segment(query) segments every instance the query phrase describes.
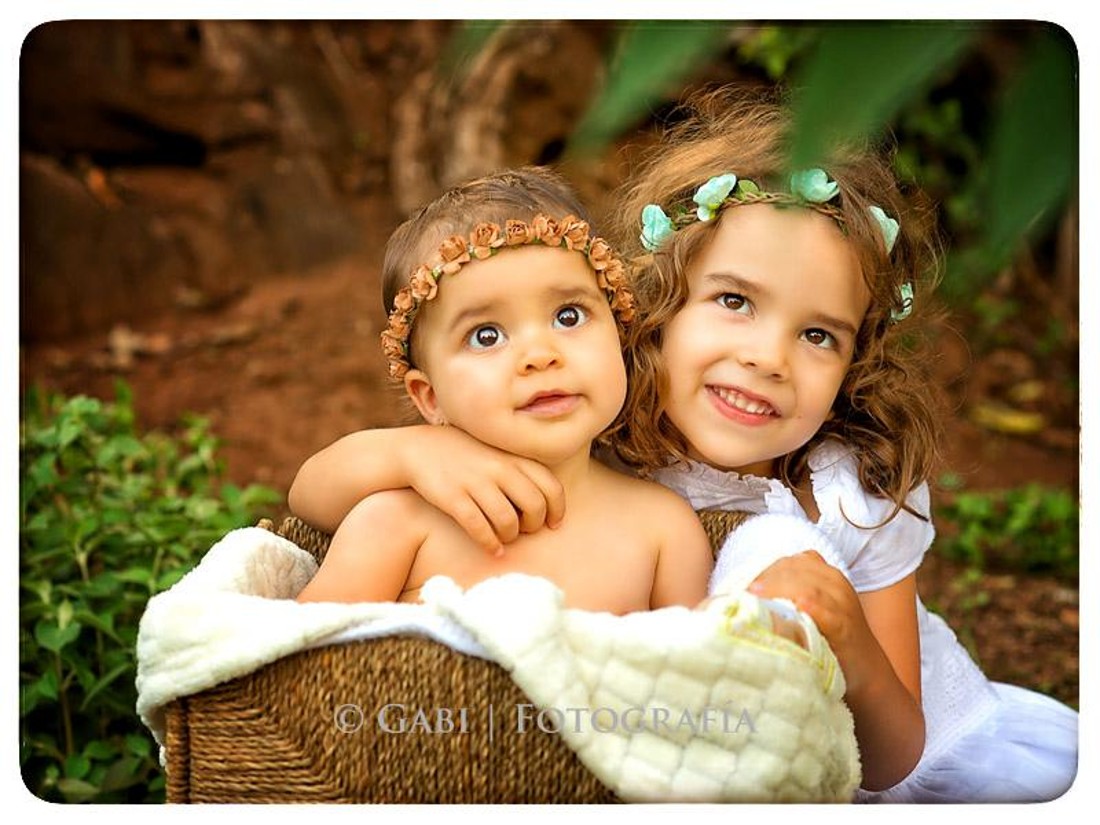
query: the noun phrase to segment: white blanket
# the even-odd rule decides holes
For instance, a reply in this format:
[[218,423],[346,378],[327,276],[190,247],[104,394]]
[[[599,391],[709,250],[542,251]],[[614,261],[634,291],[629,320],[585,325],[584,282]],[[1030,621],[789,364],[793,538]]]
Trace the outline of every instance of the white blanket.
[[498,661],[533,703],[524,713],[526,725],[553,726],[596,776],[626,801],[848,801],[859,785],[860,771],[851,715],[843,703],[844,681],[831,652],[807,616],[791,611],[808,640],[807,650],[769,631],[773,611],[784,608],[742,592],[717,596],[703,609],[670,608],[621,616],[563,608],[561,591],[545,579],[516,574],[489,580],[463,592],[450,578],[434,577],[422,590],[423,604],[299,604],[292,600],[317,569],[312,557],[292,543],[258,527],[230,532],[177,585],[151,599],[140,624],[138,642],[138,713],[163,747],[166,703],[244,674],[296,650],[394,633],[420,633],[466,653]]

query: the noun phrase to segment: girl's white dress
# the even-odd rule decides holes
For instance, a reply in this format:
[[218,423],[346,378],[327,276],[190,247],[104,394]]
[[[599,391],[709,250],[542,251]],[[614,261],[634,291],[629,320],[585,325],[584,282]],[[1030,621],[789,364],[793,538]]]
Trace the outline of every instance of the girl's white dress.
[[[905,780],[890,789],[875,793],[859,791],[858,802],[1010,802],[1043,801],[1059,797],[1073,783],[1077,767],[1077,712],[1054,699],[1019,687],[987,680],[941,617],[928,612],[918,598],[916,606],[920,630],[923,705],[927,742],[920,762]],[[891,502],[866,494],[858,480],[855,461],[848,449],[834,442],[819,446],[810,456],[812,490],[820,515],[816,526],[832,541],[857,592],[873,591],[893,585],[917,569],[935,534],[931,524],[903,511],[885,525],[865,529],[854,525],[879,525],[892,509]],[[665,468],[654,475],[657,481],[683,495],[694,507],[806,516],[792,492],[778,480],[727,473],[699,463]],[[907,499],[916,512],[930,513],[929,490],[924,484]]]

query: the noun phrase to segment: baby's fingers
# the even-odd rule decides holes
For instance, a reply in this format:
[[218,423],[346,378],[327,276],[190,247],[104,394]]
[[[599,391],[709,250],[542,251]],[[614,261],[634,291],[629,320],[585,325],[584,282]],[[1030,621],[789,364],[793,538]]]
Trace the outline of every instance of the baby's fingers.
[[503,490],[495,484],[487,484],[471,490],[471,496],[490,526],[496,541],[494,546],[480,542],[486,549],[496,551],[501,549],[500,545],[510,543],[518,537],[521,529],[521,517],[511,497]]
[[[546,526],[549,506],[545,493],[537,486],[535,482],[520,470],[515,470],[513,474],[500,482],[502,494],[510,501],[517,519],[518,531],[522,533],[534,533]],[[505,544],[512,539],[501,537]]]
[[520,466],[521,471],[537,491],[537,497],[525,502],[522,506],[513,498],[524,518],[524,532],[533,532],[545,525],[555,529],[564,519],[566,506],[564,489],[555,475],[543,464],[533,461],[524,461]]
[[[498,555],[503,552],[503,546],[493,522],[483,509],[480,503],[468,495],[463,495],[450,500],[443,509],[476,544],[491,553]],[[516,528],[518,533],[518,518],[509,505]]]

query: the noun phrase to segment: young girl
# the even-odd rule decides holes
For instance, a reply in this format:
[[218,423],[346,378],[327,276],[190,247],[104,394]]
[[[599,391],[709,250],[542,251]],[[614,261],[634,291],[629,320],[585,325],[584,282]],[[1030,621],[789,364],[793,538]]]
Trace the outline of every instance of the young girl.
[[941,618],[928,613],[916,595],[915,573],[934,536],[927,482],[934,468],[939,426],[908,345],[927,290],[927,247],[919,243],[885,158],[862,146],[835,151],[823,168],[785,173],[782,153],[788,128],[787,113],[778,105],[720,92],[703,97],[653,151],[618,204],[622,216],[641,216],[636,252],[653,254],[635,281],[641,312],[628,344],[634,382],[615,448],[622,459],[684,495],[693,505],[805,516],[818,524],[846,564],[847,577],[810,552],[778,561],[751,585],[761,595],[787,597],[813,617],[842,664],[859,740],[869,801],[1032,801],[1054,798],[1070,786],[1076,770],[1076,713],[1050,698],[986,680]]
[[[1056,701],[1019,688],[988,682],[940,618],[927,612],[916,594],[915,573],[934,536],[927,483],[935,466],[938,425],[908,343],[912,338],[929,289],[927,255],[885,159],[859,146],[837,151],[819,168],[789,174],[783,164],[789,116],[779,105],[722,92],[701,97],[682,122],[665,134],[618,203],[624,249],[644,255],[634,286],[640,307],[626,349],[632,379],[626,407],[612,438],[619,459],[684,495],[696,509],[719,507],[810,519],[827,536],[843,560],[844,574],[812,552],[782,559],[751,585],[760,595],[788,597],[813,617],[843,666],[863,764],[865,801],[1034,801],[1055,798],[1071,785],[1076,769],[1077,715]],[[434,467],[462,475],[454,487],[478,491],[473,500],[490,500],[485,485],[507,498],[521,514],[472,516],[468,520],[485,545],[560,517],[561,504],[554,486],[515,482],[526,471],[495,455],[466,462],[473,445],[440,444]],[[359,444],[378,445],[377,434],[364,434],[335,445],[302,469],[292,491],[292,505],[325,516],[312,502],[335,490],[344,501],[373,489],[352,473],[339,474],[334,455],[363,457]],[[396,435],[381,452],[408,468],[412,434]],[[426,487],[426,473],[412,468],[390,483]],[[463,469],[492,467],[480,477]]]
[[447,192],[396,230],[387,247],[383,291],[390,322],[383,338],[392,376],[402,380],[409,398],[429,424],[459,430],[483,443],[545,467],[572,506],[557,530],[526,535],[493,558],[476,546],[454,520],[410,489],[374,493],[353,506],[337,529],[318,573],[297,597],[299,601],[415,601],[427,579],[442,573],[466,588],[492,576],[518,571],[545,577],[560,586],[567,606],[619,614],[671,605],[696,605],[704,598],[712,561],[707,536],[686,503],[659,485],[611,470],[590,457],[592,444],[620,412],[627,391],[620,332],[634,311],[622,264],[603,240],[590,236],[588,223],[576,217],[581,208],[562,180],[544,171],[529,168],[483,178]]

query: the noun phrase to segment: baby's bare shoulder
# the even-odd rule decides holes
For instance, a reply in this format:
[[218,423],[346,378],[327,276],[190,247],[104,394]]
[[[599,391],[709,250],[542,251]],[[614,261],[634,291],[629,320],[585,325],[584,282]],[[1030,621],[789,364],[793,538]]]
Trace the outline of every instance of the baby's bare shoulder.
[[352,512],[378,529],[404,535],[410,531],[422,533],[437,529],[449,519],[412,489],[397,489],[373,493],[362,500],[356,505]]

